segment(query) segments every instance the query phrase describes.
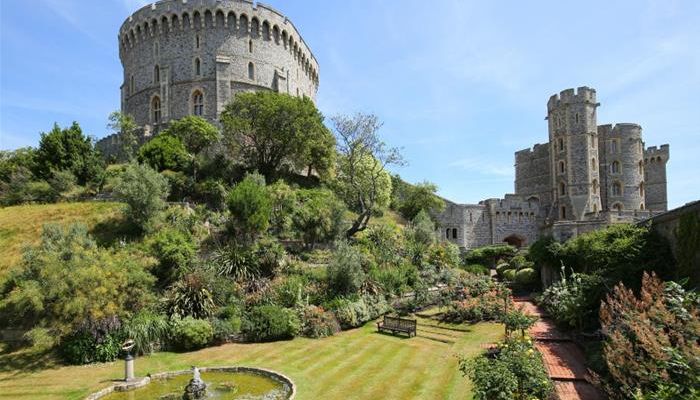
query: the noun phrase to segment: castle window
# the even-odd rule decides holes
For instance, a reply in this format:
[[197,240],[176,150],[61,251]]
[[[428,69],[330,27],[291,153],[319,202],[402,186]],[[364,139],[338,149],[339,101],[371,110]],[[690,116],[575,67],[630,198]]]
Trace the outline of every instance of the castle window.
[[453,239],[457,239],[458,235],[458,230],[455,228],[453,228],[452,231],[452,237]]
[[270,27],[268,21],[264,21],[262,25],[262,32],[263,40],[268,41],[272,40],[271,39],[270,32]]
[[248,24],[248,19],[246,15],[245,14],[240,16],[239,29],[241,36],[247,35],[249,33]]
[[154,83],[160,83],[160,69],[158,65],[157,64],[154,68]]
[[621,213],[623,210],[623,206],[622,204],[618,202],[613,205],[613,210],[618,211],[616,212]]
[[252,53],[253,51],[253,41],[251,40],[249,40],[249,53]]
[[566,184],[564,182],[560,182],[559,187],[559,195],[562,196],[566,195]]
[[661,157],[659,157],[661,156],[657,157],[657,162],[661,163],[662,161]]
[[135,92],[135,83],[134,76],[132,75],[130,76],[129,87],[129,92],[132,96]]
[[640,160],[638,164],[638,171],[640,175],[643,175],[643,162]]
[[564,142],[563,138],[559,138],[558,141],[558,143],[559,151],[563,151],[564,149]]
[[561,174],[565,173],[565,163],[564,161],[560,161],[559,164],[559,171]]
[[579,121],[580,118],[578,113],[576,113],[575,116],[575,121],[578,125]]
[[599,186],[597,179],[594,179],[592,182],[592,193],[594,194],[598,194],[598,190]]
[[255,68],[253,63],[251,61],[248,65],[248,78],[252,80],[256,79],[255,78]]
[[618,151],[618,145],[617,140],[611,140],[611,153],[616,154]]
[[639,188],[639,192],[640,196],[644,197],[644,182],[641,182]]
[[615,196],[621,196],[622,194],[622,186],[620,182],[614,182],[612,186],[612,195]]
[[201,61],[199,58],[195,58],[194,63],[194,68],[195,76],[200,76],[201,74]]
[[594,172],[597,168],[597,163],[595,158],[592,158],[591,161],[591,165],[593,171],[594,169]]
[[469,222],[473,222],[473,217],[471,211],[469,214]]
[[611,165],[611,173],[615,174],[620,173],[620,165],[619,161],[613,161],[613,162]]
[[254,18],[251,19],[251,27],[250,32],[251,30],[251,35],[254,39],[259,37],[260,30],[259,23],[258,19],[254,17]]
[[204,114],[204,100],[203,95],[201,91],[198,90],[193,93],[192,99],[193,107],[193,114],[197,116],[203,116]]
[[640,210],[645,210],[645,206],[642,202],[642,204],[640,204]]
[[593,206],[593,212],[595,213],[599,212],[598,211],[597,203],[594,203]]
[[566,209],[566,207],[564,206],[562,206],[560,212],[561,210],[560,215],[561,219],[563,219],[563,220],[567,218]]
[[594,150],[596,147],[596,139],[594,135],[592,134],[590,137],[591,146]]
[[450,228],[446,229],[446,239],[450,239],[450,229],[448,229]]
[[152,120],[153,124],[159,124],[161,121],[161,104],[160,99],[158,96],[154,96],[151,102]]
[[195,45],[196,49],[199,49],[200,47],[200,36],[197,34],[195,37]]
[[160,43],[156,42],[154,44],[154,57],[157,58],[159,57],[159,44]]

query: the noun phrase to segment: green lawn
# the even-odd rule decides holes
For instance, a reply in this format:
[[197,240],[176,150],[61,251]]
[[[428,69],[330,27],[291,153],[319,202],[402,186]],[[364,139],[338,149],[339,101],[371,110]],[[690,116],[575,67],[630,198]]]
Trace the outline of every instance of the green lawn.
[[[418,337],[407,339],[376,333],[372,323],[358,329],[347,331],[330,338],[318,339],[299,338],[289,341],[260,344],[229,344],[189,353],[159,353],[149,357],[136,358],[137,376],[153,372],[187,369],[192,365],[205,366],[219,366],[242,365],[270,368],[289,376],[298,386],[298,399],[471,399],[469,383],[457,369],[458,355],[473,355],[481,351],[481,344],[497,342],[504,331],[501,325],[490,323],[471,325],[443,325],[431,320],[420,319]],[[54,367],[46,360],[27,360],[19,354],[0,354],[0,398],[25,399],[79,399],[123,376],[123,362],[75,367]]]

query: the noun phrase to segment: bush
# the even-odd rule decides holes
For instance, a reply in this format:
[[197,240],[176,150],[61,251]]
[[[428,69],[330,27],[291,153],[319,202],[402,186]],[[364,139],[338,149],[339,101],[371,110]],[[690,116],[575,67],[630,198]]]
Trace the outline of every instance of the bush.
[[47,328],[37,327],[26,332],[23,336],[24,340],[28,341],[34,352],[43,352],[48,350],[52,348],[56,343],[56,339]]
[[517,252],[517,249],[513,246],[504,244],[502,245],[494,245],[477,248],[472,250],[465,255],[465,260],[470,263],[478,263],[491,266],[495,265],[496,261],[500,259],[508,259],[514,256]]
[[452,300],[442,318],[445,321],[456,323],[468,321],[472,322],[501,320],[504,314],[505,302],[509,302],[508,308],[512,308],[512,300],[509,296],[509,292],[507,288],[485,276],[478,276],[472,275],[471,279],[465,279],[460,283],[463,288],[452,293]]
[[259,175],[247,175],[245,179],[236,185],[229,194],[227,202],[231,215],[231,222],[232,226],[236,232],[250,239],[266,231],[269,225],[272,209],[272,200],[266,188],[264,178]]
[[496,267],[496,271],[499,277],[503,277],[503,273],[505,270],[512,269],[509,263],[501,263]]
[[273,281],[274,303],[280,306],[290,308],[296,307],[305,300],[305,289],[307,282],[302,276],[296,275],[293,275]]
[[227,187],[221,182],[216,180],[208,179],[203,182],[195,184],[195,196],[196,200],[204,204],[211,209],[218,211],[224,210],[226,205]]
[[151,240],[151,253],[159,262],[157,268],[153,271],[162,286],[167,286],[185,274],[196,254],[197,248],[190,235],[179,230],[170,228],[166,228],[158,232]]
[[159,172],[164,170],[179,171],[184,171],[189,162],[189,155],[184,145],[180,139],[171,135],[164,134],[160,134],[143,145],[139,151],[138,158],[139,162],[147,164]]
[[281,266],[285,255],[286,254],[284,249],[275,238],[268,236],[261,238],[252,246],[252,258],[257,266],[257,270],[261,276],[268,277],[274,276]]
[[481,355],[471,360],[465,359],[460,360],[460,370],[474,383],[474,399],[481,400],[543,399],[547,399],[553,391],[553,385],[547,374],[542,358],[528,339],[508,339],[499,346],[497,351],[493,356]]
[[473,274],[480,275],[490,275],[490,269],[480,264],[470,264],[463,268],[465,271]]
[[302,309],[300,313],[301,319],[301,334],[306,337],[317,338],[331,336],[340,331],[340,326],[334,314],[331,312],[325,310],[321,307],[311,305]]
[[213,329],[209,321],[200,319],[196,319],[189,316],[183,319],[173,319],[172,338],[173,344],[176,349],[187,351],[203,348],[211,342],[213,338]]
[[121,351],[122,337],[115,335],[108,335],[99,342],[88,333],[80,332],[68,337],[67,339],[63,341],[60,348],[62,357],[66,362],[76,365],[88,364],[98,362],[110,362],[116,360]]
[[382,268],[375,268],[370,271],[372,278],[386,293],[390,294],[399,295],[409,290],[415,283],[419,279],[418,274],[418,269],[413,265],[409,263],[403,263],[396,267],[390,266]]
[[238,334],[241,330],[241,319],[238,317],[233,317],[226,319],[214,318],[210,321],[213,329],[213,338],[214,342],[219,343],[225,343],[230,341],[232,336]]
[[256,341],[271,341],[283,339],[290,339],[299,334],[301,326],[299,319],[294,311],[274,305],[264,305],[260,306],[256,306],[245,315],[242,328],[249,340]]
[[515,281],[516,271],[515,269],[507,269],[503,271],[503,279],[507,281],[511,282]]
[[515,282],[519,285],[524,287],[531,288],[537,286],[539,275],[534,269],[530,268],[524,268],[516,272],[515,277]]
[[327,270],[328,285],[332,292],[337,295],[347,295],[359,292],[360,289],[365,279],[365,274],[362,268],[363,257],[361,253],[347,242],[339,242],[333,258]]
[[166,294],[166,305],[169,315],[182,317],[189,316],[196,318],[207,318],[212,314],[214,307],[213,296],[208,288],[205,277],[199,273],[191,273],[186,275],[172,285]]
[[130,164],[121,175],[120,179],[115,188],[115,191],[118,197],[127,203],[127,216],[129,220],[143,231],[148,230],[157,214],[164,209],[166,205],[165,200],[168,196],[169,192],[169,186],[168,181],[164,177],[148,166],[135,164]]
[[583,329],[596,327],[598,323],[597,315],[600,299],[605,289],[603,285],[604,280],[596,275],[573,273],[567,278],[562,267],[561,279],[545,290],[540,298],[540,303],[547,312],[558,324],[568,328]]
[[380,296],[375,297],[369,296],[363,296],[356,300],[344,298],[336,298],[327,304],[327,308],[333,311],[342,329],[348,329],[358,327],[371,320],[390,311],[390,307],[384,298]]
[[162,348],[167,342],[169,338],[171,329],[170,322],[166,316],[146,311],[143,311],[138,313],[125,323],[123,327],[124,336],[135,341],[133,352],[138,355],[145,354],[150,354]]
[[339,237],[343,228],[343,219],[347,210],[343,202],[337,198],[335,194],[331,191],[326,189],[309,189],[305,190],[296,190],[297,205],[292,209],[292,227],[301,237],[306,245],[311,248],[317,243],[324,242],[330,242]]

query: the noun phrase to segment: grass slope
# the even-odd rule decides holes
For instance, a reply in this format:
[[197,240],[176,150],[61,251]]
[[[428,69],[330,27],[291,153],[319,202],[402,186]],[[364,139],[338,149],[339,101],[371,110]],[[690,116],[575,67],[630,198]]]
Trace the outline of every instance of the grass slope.
[[39,205],[28,205],[0,208],[0,278],[4,275],[9,268],[17,264],[20,260],[23,247],[39,243],[42,227],[45,223],[52,223],[69,224],[75,222],[85,223],[98,237],[106,235],[116,226],[110,222],[121,217],[121,205],[117,203],[99,202],[82,202],[78,203],[66,203]]
[[[501,325],[490,323],[471,325],[443,325],[431,320],[420,319],[418,337],[407,339],[376,333],[372,323],[358,329],[347,331],[333,337],[315,340],[302,338],[280,342],[256,344],[229,344],[189,353],[161,353],[136,359],[137,375],[166,371],[186,369],[193,365],[206,366],[246,365],[274,369],[289,376],[298,386],[298,400],[315,399],[471,399],[470,383],[458,370],[458,355],[472,356],[481,351],[481,344],[496,342],[504,333]],[[22,361],[23,357],[17,354],[0,354],[0,396],[15,399],[79,399],[110,384],[123,376],[123,362],[77,367],[52,367],[44,360],[35,360],[31,363]]]

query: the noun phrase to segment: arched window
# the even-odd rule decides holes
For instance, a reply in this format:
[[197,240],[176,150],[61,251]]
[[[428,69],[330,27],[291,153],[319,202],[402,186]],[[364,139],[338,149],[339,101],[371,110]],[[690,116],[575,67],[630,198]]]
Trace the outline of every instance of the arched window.
[[641,205],[640,203],[640,210],[645,210],[645,206],[643,202]]
[[200,48],[201,42],[200,36],[198,33],[195,37],[195,48],[198,49]]
[[250,30],[251,35],[254,39],[259,37],[259,31],[260,25],[258,19],[254,17],[254,18],[251,19]]
[[619,213],[623,211],[623,205],[621,203],[617,202],[618,203],[613,204],[613,210],[617,211]]
[[640,196],[644,197],[644,182],[641,182],[639,186],[639,192]]
[[157,64],[154,68],[154,83],[158,84],[159,82],[160,84],[160,69],[158,65]]
[[599,212],[598,211],[597,203],[594,203],[593,206],[593,212],[595,213]]
[[194,63],[194,68],[195,76],[200,76],[201,74],[201,61],[199,58],[195,58]]
[[562,206],[560,211],[560,218],[564,220],[567,218],[566,207],[564,206]]
[[564,172],[565,174],[565,163],[564,161],[560,161],[559,164],[559,173],[563,174]]
[[615,196],[621,196],[622,194],[622,186],[620,182],[614,182],[612,186],[612,195]]
[[620,173],[620,165],[619,161],[613,161],[613,162],[611,165],[611,173],[615,174]]
[[599,186],[597,179],[594,179],[592,182],[592,193],[594,194],[598,194],[598,190]]
[[197,116],[203,116],[204,114],[204,99],[203,95],[201,91],[198,90],[193,93],[192,98],[193,110],[193,114]]
[[446,229],[446,239],[450,239],[450,229],[448,229],[450,228]]
[[250,39],[248,44],[249,46],[249,53],[252,53],[253,51],[253,41],[251,40]]
[[564,196],[566,193],[566,184],[564,182],[560,182],[559,187],[559,194],[560,196]]
[[575,116],[575,121],[578,125],[579,121],[580,118],[578,113],[576,113]]
[[242,36],[247,35],[249,32],[248,17],[244,14],[240,16],[239,23],[239,31],[241,35]]
[[563,151],[564,149],[564,142],[563,138],[559,138],[558,141],[558,143],[559,151]]
[[262,34],[263,40],[268,41],[272,40],[271,39],[270,30],[270,26],[268,21],[264,21],[262,25]]
[[253,63],[251,61],[248,65],[248,75],[249,79],[254,80],[255,78],[255,68]]
[[611,143],[611,153],[615,154],[616,153],[618,152],[618,145],[617,140],[612,140]]
[[638,171],[640,175],[643,175],[643,161],[640,160],[638,164]]
[[453,228],[452,231],[452,237],[453,239],[457,239],[458,234],[458,230],[455,228]]
[[155,124],[159,124],[161,121],[161,102],[159,97],[158,96],[154,96],[151,102],[151,106],[152,122]]
[[591,165],[593,171],[594,169],[594,172],[597,168],[597,163],[596,158],[592,158],[591,161]]

